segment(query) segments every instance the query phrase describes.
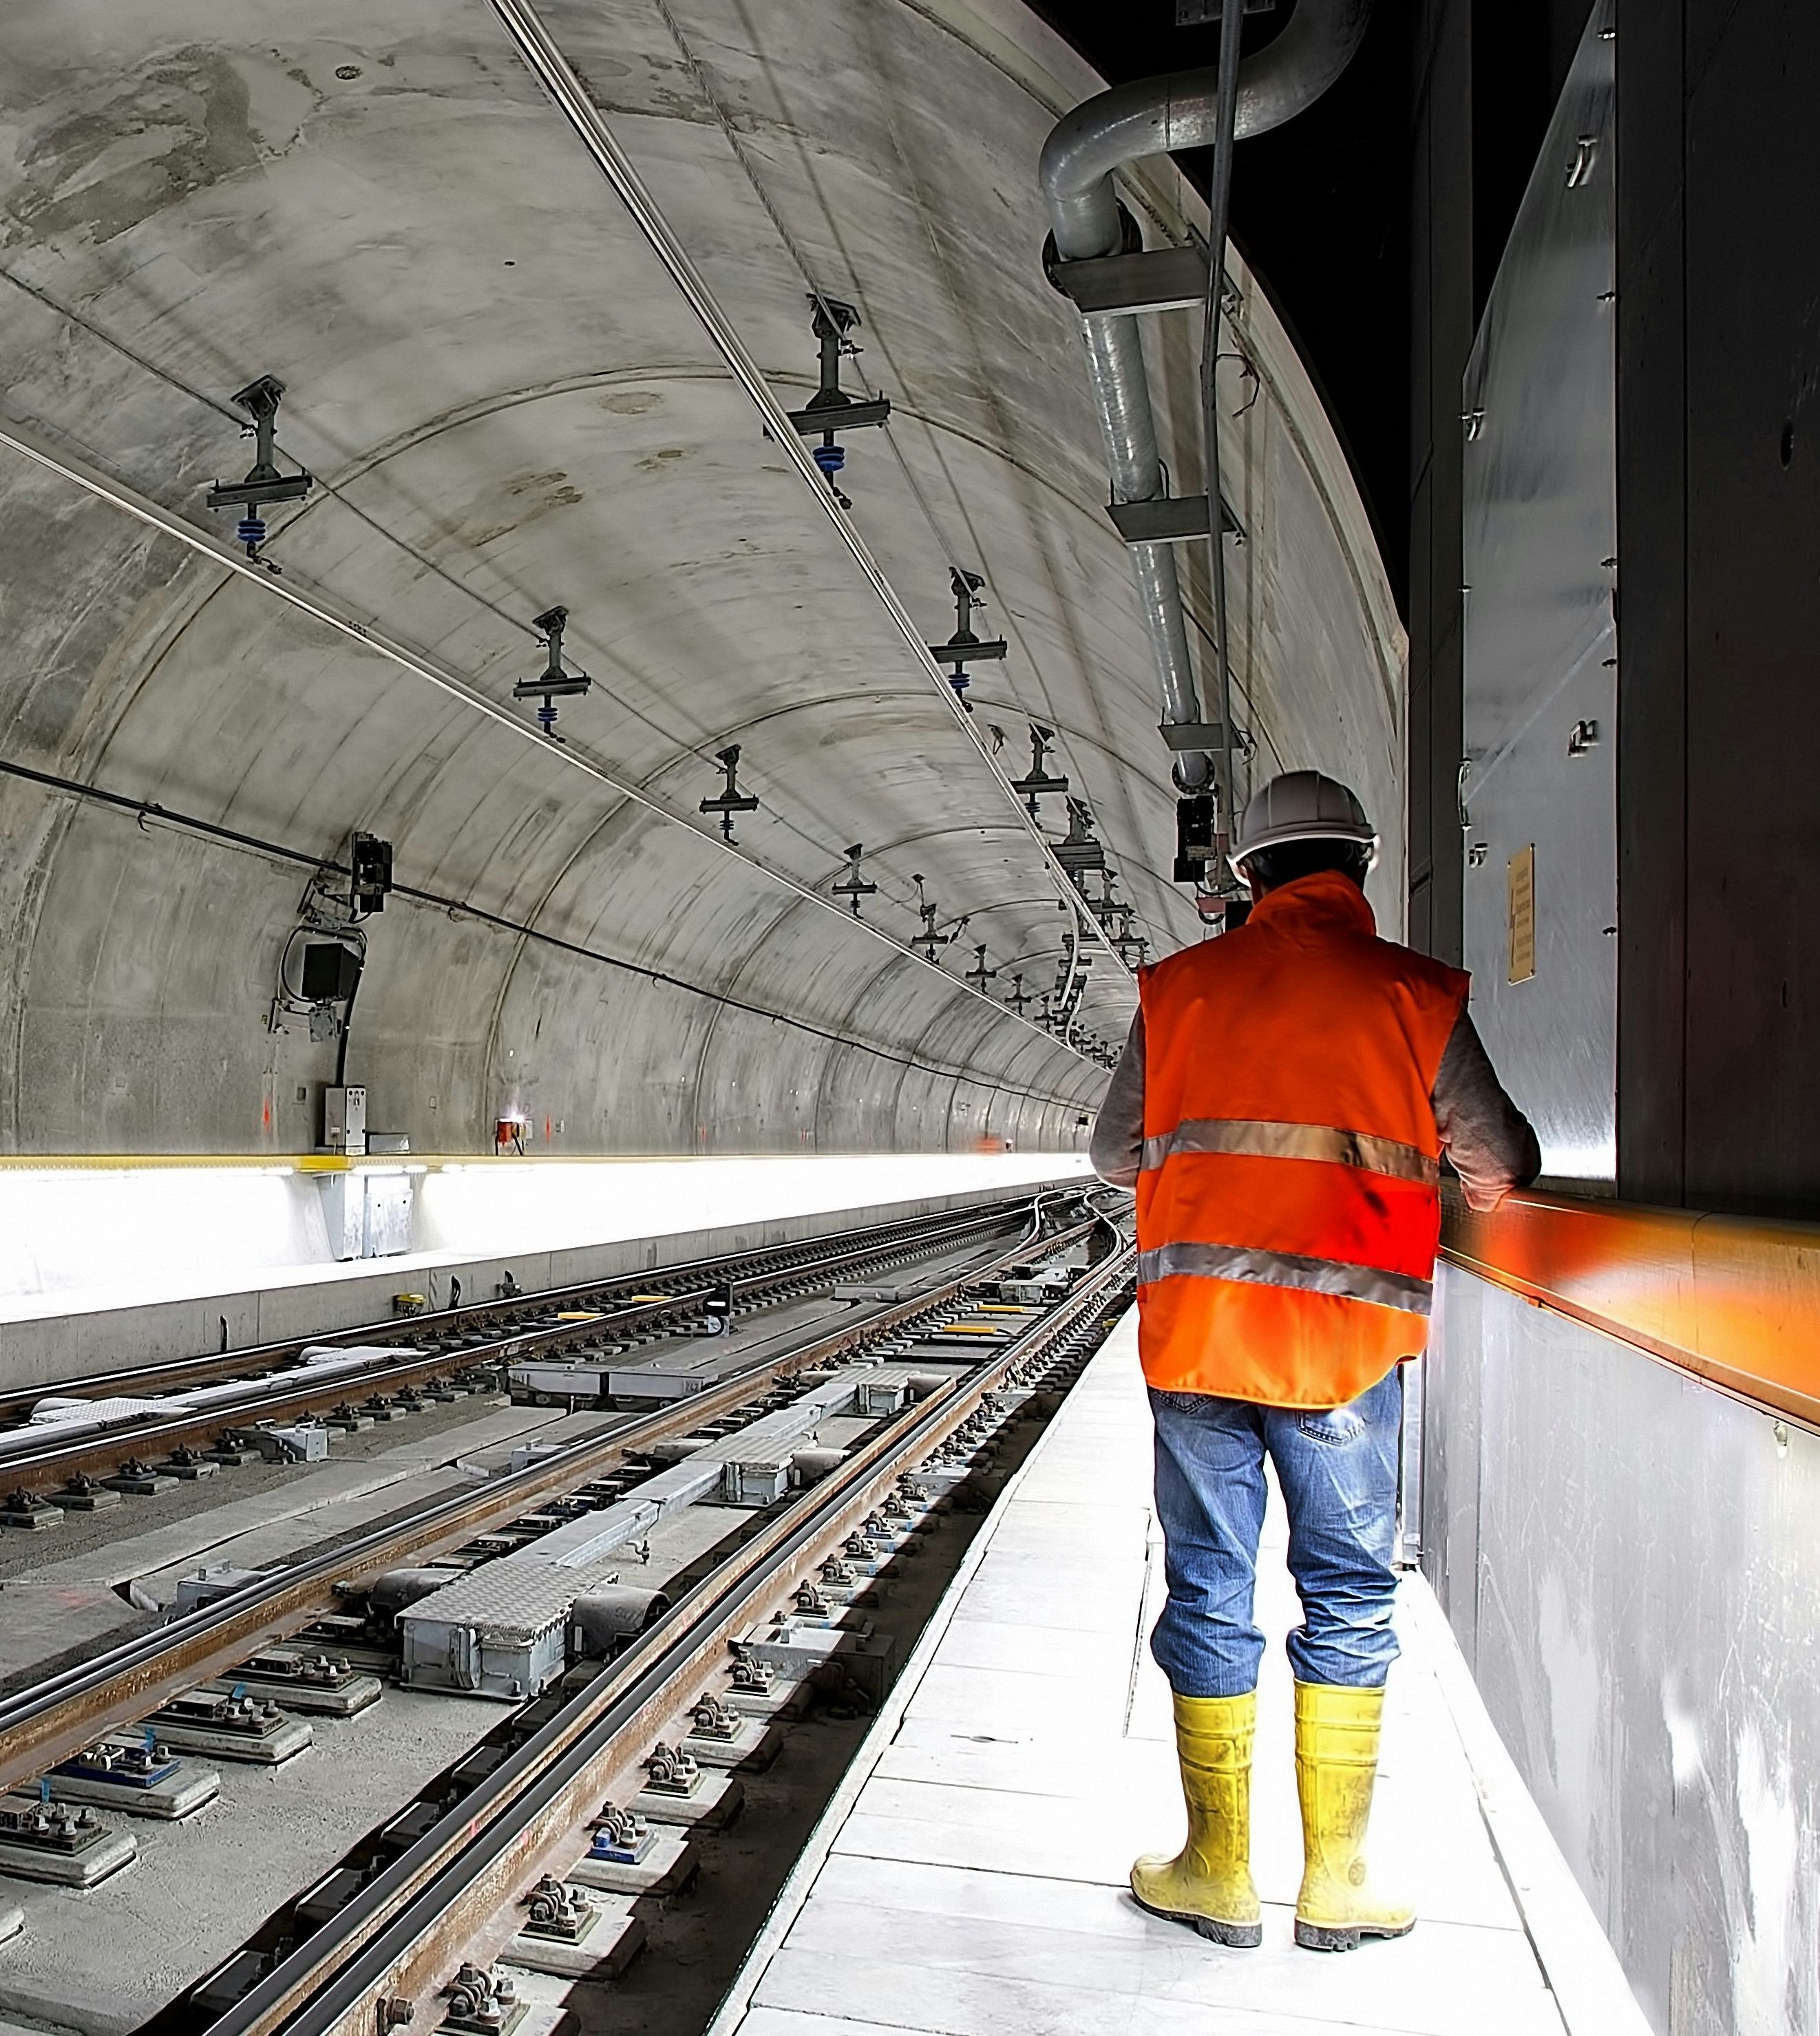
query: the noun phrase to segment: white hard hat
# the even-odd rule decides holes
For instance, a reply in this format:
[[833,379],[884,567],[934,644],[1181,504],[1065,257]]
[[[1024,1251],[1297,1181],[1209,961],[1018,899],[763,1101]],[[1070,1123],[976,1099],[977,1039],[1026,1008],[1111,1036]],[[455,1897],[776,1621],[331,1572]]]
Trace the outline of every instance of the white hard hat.
[[1379,840],[1355,794],[1344,784],[1317,771],[1304,770],[1278,775],[1255,793],[1245,808],[1230,857],[1236,872],[1248,857],[1272,847],[1302,841],[1326,840],[1354,843],[1367,849],[1374,863]]

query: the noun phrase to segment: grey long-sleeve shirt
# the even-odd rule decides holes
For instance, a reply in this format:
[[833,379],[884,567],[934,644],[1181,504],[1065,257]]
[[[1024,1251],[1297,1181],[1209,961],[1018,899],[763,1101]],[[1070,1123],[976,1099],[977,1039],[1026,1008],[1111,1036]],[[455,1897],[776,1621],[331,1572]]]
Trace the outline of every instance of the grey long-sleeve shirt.
[[[1459,1175],[1469,1206],[1481,1210],[1494,1209],[1511,1189],[1531,1184],[1542,1169],[1539,1147],[1534,1129],[1503,1089],[1468,1013],[1463,1010],[1448,1041],[1430,1096],[1443,1150]],[[1135,1016],[1128,1039],[1095,1122],[1090,1146],[1091,1161],[1100,1178],[1115,1187],[1133,1188],[1138,1178],[1144,1138],[1145,1039],[1142,1009]]]

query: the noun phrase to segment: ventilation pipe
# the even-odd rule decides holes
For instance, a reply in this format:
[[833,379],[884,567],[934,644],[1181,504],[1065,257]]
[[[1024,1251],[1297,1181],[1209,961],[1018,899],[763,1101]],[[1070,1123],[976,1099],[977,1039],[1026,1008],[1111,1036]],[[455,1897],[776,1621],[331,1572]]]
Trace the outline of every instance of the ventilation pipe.
[[[1218,70],[1211,68],[1132,82],[1086,100],[1057,122],[1043,149],[1040,171],[1057,265],[1138,251],[1136,224],[1116,199],[1113,175],[1127,163],[1147,156],[1213,145],[1218,135]],[[1234,135],[1241,139],[1276,128],[1313,104],[1339,77],[1358,47],[1370,16],[1370,0],[1299,0],[1284,31],[1239,67]],[[1166,493],[1137,315],[1117,313],[1082,319],[1090,381],[1106,446],[1114,503],[1156,501]],[[1137,542],[1129,546],[1141,609],[1159,679],[1165,731],[1203,726],[1173,551],[1167,542]],[[1214,760],[1204,748],[1179,749],[1173,770],[1179,790],[1204,790],[1214,778]],[[1209,504],[1216,529],[1219,504]]]

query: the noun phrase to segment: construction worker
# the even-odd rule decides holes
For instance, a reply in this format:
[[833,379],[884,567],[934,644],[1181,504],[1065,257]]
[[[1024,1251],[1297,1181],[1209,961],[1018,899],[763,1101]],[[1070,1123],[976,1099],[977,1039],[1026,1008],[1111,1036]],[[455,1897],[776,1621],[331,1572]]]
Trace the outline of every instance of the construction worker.
[[1336,780],[1306,770],[1275,778],[1245,808],[1231,858],[1255,901],[1245,924],[1140,971],[1140,1006],[1092,1133],[1092,1162],[1104,1180],[1136,1190],[1140,1354],[1155,1421],[1156,1508],[1165,1538],[1167,1601],[1151,1646],[1171,1686],[1189,1837],[1178,1856],[1140,1858],[1130,1883],[1141,1905],[1234,1947],[1261,1942],[1260,1909],[1249,1866],[1249,1781],[1262,1636],[1253,1619],[1268,1454],[1286,1502],[1302,1624],[1289,1636],[1305,1864],[1294,1925],[1298,1944],[1329,1951],[1409,1932],[1415,1913],[1373,1891],[1362,1860],[1393,1634],[1393,1551],[1402,1361],[1424,1348],[1439,1225],[1440,1156],[1446,1152],[1473,1207],[1487,1209],[1540,1171],[1536,1133],[1499,1085],[1468,1014],[1467,975],[1378,937],[1363,888],[1377,841],[1357,797]]

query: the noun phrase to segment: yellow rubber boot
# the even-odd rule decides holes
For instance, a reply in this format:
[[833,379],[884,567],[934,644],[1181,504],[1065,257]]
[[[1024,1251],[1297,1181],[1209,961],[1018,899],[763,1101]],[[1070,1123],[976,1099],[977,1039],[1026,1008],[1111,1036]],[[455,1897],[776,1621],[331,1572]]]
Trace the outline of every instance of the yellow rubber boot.
[[1229,1698],[1174,1697],[1178,1759],[1189,1819],[1188,1842],[1175,1857],[1151,1854],[1138,1859],[1131,1869],[1130,1885],[1138,1902],[1153,1913],[1187,1923],[1209,1940],[1231,1947],[1254,1947],[1262,1941],[1260,1907],[1249,1866],[1250,1781],[1257,1699],[1253,1691]]
[[1384,1690],[1298,1683],[1294,1695],[1297,1775],[1304,1837],[1305,1872],[1296,1907],[1294,1935],[1298,1945],[1317,1951],[1350,1951],[1364,1937],[1393,1938],[1411,1932],[1416,1920],[1412,1909],[1382,1901],[1370,1887],[1362,1852],[1376,1778]]

